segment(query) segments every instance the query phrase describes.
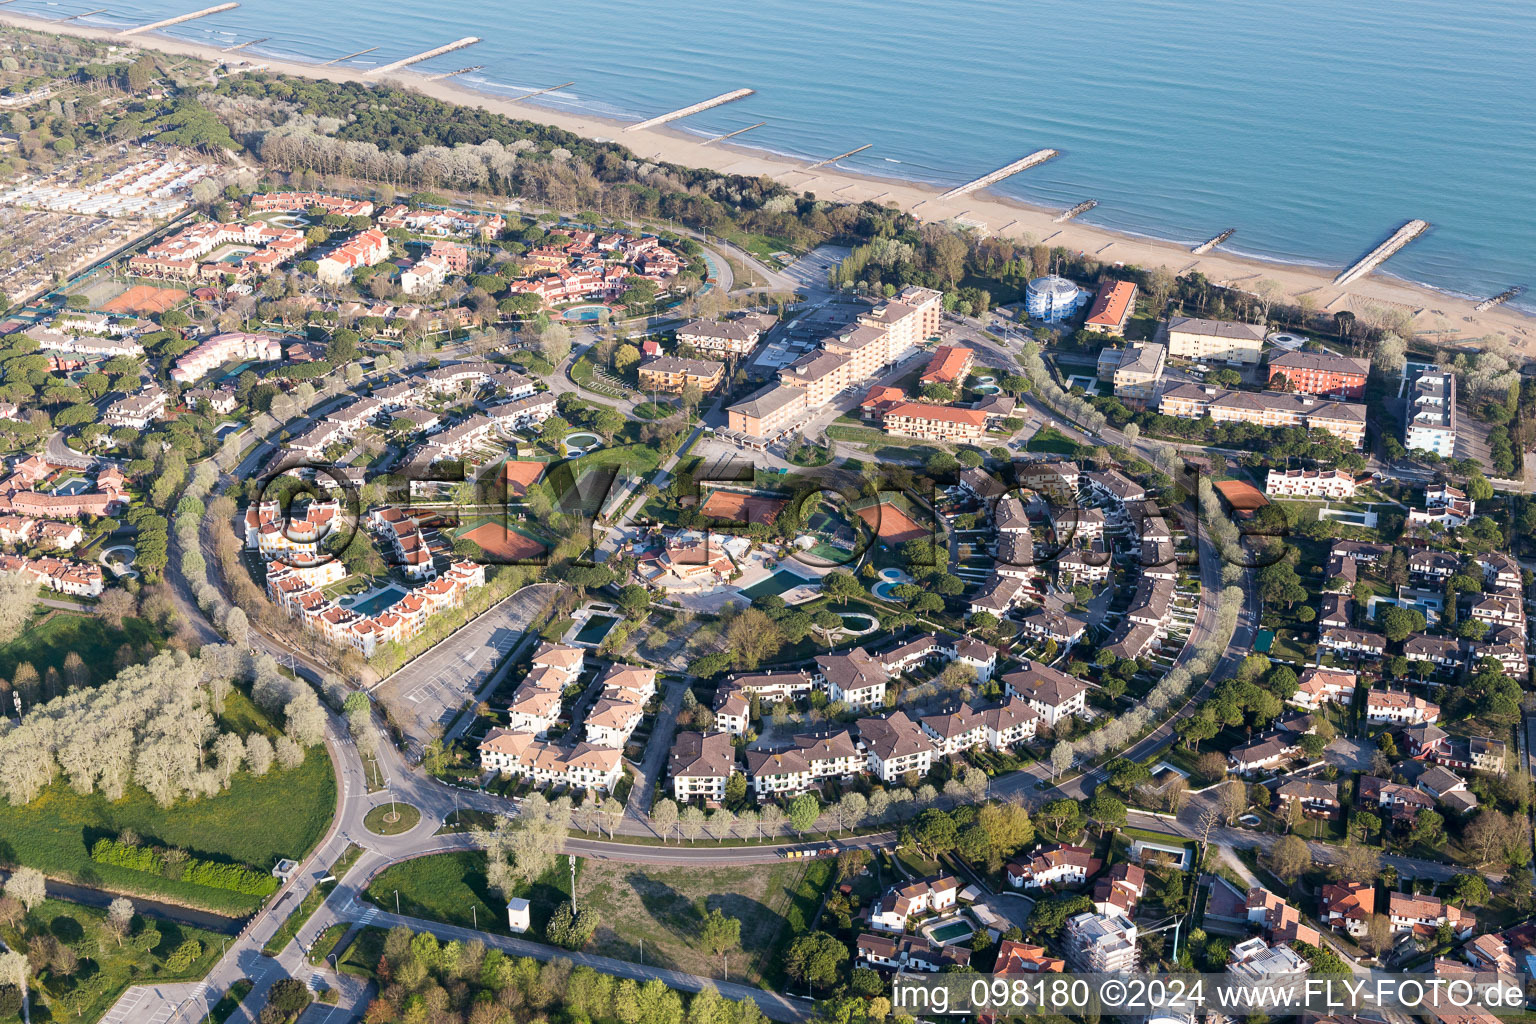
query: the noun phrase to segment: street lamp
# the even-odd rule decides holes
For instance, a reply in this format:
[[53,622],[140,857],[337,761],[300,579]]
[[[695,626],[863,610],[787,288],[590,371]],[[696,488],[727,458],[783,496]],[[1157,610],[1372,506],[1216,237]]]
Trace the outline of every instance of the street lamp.
[[399,898],[398,888],[394,892],[396,904],[396,911],[398,917],[400,915]]
[[472,921],[474,926],[474,930],[478,931],[477,912],[477,907],[472,901],[470,904],[472,912]]

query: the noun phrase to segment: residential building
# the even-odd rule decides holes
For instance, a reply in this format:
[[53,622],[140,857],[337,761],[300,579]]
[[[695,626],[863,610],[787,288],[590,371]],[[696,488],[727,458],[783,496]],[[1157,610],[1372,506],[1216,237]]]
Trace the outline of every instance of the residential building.
[[1362,446],[1366,430],[1366,407],[1362,404],[1320,400],[1311,396],[1271,392],[1230,391],[1209,385],[1181,384],[1162,393],[1159,399],[1159,412],[1173,417],[1199,419],[1208,416],[1216,423],[1239,422],[1274,428],[1289,427],[1324,430],[1341,438],[1357,449]]
[[1031,319],[1052,323],[1067,319],[1077,312],[1086,302],[1087,294],[1074,283],[1061,276],[1050,274],[1030,280],[1026,286],[1025,301],[1026,314]]
[[1287,945],[1281,944],[1272,946],[1261,937],[1251,937],[1233,946],[1229,953],[1227,972],[1239,980],[1252,982],[1281,980],[1302,977],[1310,971],[1310,964]]
[[705,734],[690,731],[679,733],[674,741],[669,760],[669,772],[673,781],[674,796],[681,804],[700,796],[705,802],[718,803],[724,801],[726,786],[735,767],[735,751],[728,733],[720,732]]
[[844,653],[815,656],[817,668],[814,679],[817,685],[825,688],[830,701],[844,703],[851,708],[870,708],[883,705],[885,701],[888,672],[880,660],[872,656],[861,646]]
[[1268,363],[1268,383],[1271,388],[1277,388],[1283,381],[1290,390],[1300,393],[1355,399],[1363,398],[1370,367],[1369,359],[1342,356],[1323,352],[1295,351],[1272,355]]
[[525,777],[539,785],[565,785],[589,791],[610,792],[622,776],[621,750],[582,743],[568,749],[538,739],[529,733],[521,733],[494,727],[481,742],[479,751],[482,768],[517,777]]
[[1026,662],[1023,667],[1002,677],[1006,696],[1022,698],[1042,717],[1046,725],[1053,726],[1062,719],[1085,712],[1087,686],[1083,682],[1052,667],[1036,662]]
[[1278,943],[1300,941],[1316,946],[1321,945],[1321,938],[1316,930],[1302,923],[1299,911],[1284,900],[1265,889],[1256,886],[1249,889],[1246,904],[1248,923],[1262,926],[1272,942]]
[[1112,384],[1114,393],[1119,398],[1143,401],[1151,400],[1156,395],[1165,369],[1167,350],[1166,345],[1140,342],[1129,344],[1121,348],[1107,347],[1100,352],[1097,363],[1097,377]]
[[909,718],[904,711],[897,711],[883,718],[863,718],[858,720],[857,725],[861,745],[865,748],[869,768],[881,781],[892,782],[908,772],[925,773],[930,769],[936,748],[920,727]]
[[1128,974],[1135,971],[1137,960],[1137,928],[1128,918],[1118,913],[1102,914],[1085,912],[1069,919],[1064,930],[1062,941],[1068,965],[1076,972],[1085,973]]
[[1234,363],[1258,364],[1266,331],[1264,325],[1212,320],[1186,316],[1172,316],[1167,323],[1167,339],[1170,356],[1196,361],[1222,361]]
[[1320,909],[1320,920],[1334,930],[1341,930],[1358,939],[1368,934],[1370,921],[1375,912],[1376,900],[1376,889],[1367,882],[1346,880],[1336,883],[1325,884],[1321,890]]
[[1429,368],[1419,373],[1408,392],[1409,403],[1404,431],[1404,447],[1411,451],[1427,451],[1448,459],[1454,456],[1457,430],[1456,383],[1454,373]]
[[769,314],[750,313],[723,321],[693,320],[677,328],[675,334],[676,343],[689,345],[698,350],[740,356],[751,352],[765,332],[773,326],[777,318]]
[[656,355],[642,360],[636,369],[641,390],[679,394],[690,384],[706,394],[712,392],[722,381],[724,373],[724,363],[705,359],[690,359],[668,355]]
[[151,422],[164,418],[168,399],[166,392],[155,386],[150,386],[140,391],[117,400],[108,406],[102,416],[102,421],[109,426],[123,426],[143,431]]
[[1289,733],[1278,732],[1259,737],[1231,749],[1228,754],[1228,770],[1238,774],[1249,774],[1273,768],[1285,760],[1296,755],[1300,749],[1294,737]]
[[1320,646],[1339,656],[1351,658],[1359,657],[1378,658],[1385,653],[1386,639],[1381,634],[1353,629],[1335,627],[1322,630],[1319,641]]
[[1282,813],[1293,803],[1300,803],[1305,814],[1315,817],[1332,817],[1341,810],[1337,783],[1322,780],[1293,778],[1282,782],[1276,789],[1277,804]]
[[225,332],[210,337],[179,357],[171,374],[174,380],[184,383],[195,381],[228,362],[280,362],[283,356],[282,340],[271,335],[246,332]]
[[389,239],[382,231],[370,228],[355,235],[329,252],[317,262],[317,278],[321,283],[336,286],[343,284],[351,280],[354,270],[362,266],[372,266],[384,261],[388,257],[390,249]]
[[1408,521],[1411,525],[1435,523],[1448,528],[1457,528],[1465,525],[1474,517],[1476,504],[1462,490],[1443,484],[1426,486],[1424,508],[1409,508]]
[[1054,844],[1009,862],[1004,869],[1009,885],[1021,889],[1029,889],[1082,884],[1102,866],[1089,848],[1064,844]]
[[1366,720],[1374,724],[1384,724],[1408,725],[1437,722],[1440,712],[1439,706],[1418,696],[1399,691],[1373,689],[1366,694]]
[[1294,704],[1310,711],[1319,710],[1327,701],[1347,706],[1352,700],[1357,683],[1356,673],[1314,666],[1304,670],[1298,679],[1296,691],[1289,700]]
[[1051,955],[1045,947],[1006,938],[999,943],[993,974],[1000,975],[1051,973],[1063,973],[1067,967],[1065,959]]
[[1442,924],[1448,924],[1455,938],[1465,939],[1475,930],[1476,918],[1464,909],[1445,903],[1437,897],[1411,895],[1393,891],[1389,895],[1388,917],[1392,930],[1396,933],[1411,931],[1419,937],[1432,938]]
[[730,430],[770,440],[786,431],[807,412],[807,394],[804,390],[779,384],[772,384],[743,401],[727,407],[728,426]]
[[886,409],[883,416],[883,428],[894,436],[960,443],[975,443],[983,438],[986,427],[986,414],[983,410],[918,402],[900,402]]
[[936,875],[920,879],[898,887],[894,886],[883,894],[879,902],[870,908],[870,926],[879,930],[898,934],[905,931],[907,920],[915,916],[941,913],[956,906],[961,888],[958,880],[952,875]]
[[1353,498],[1357,487],[1354,475],[1343,470],[1281,470],[1269,469],[1266,479],[1265,494],[1270,497],[1315,498],[1342,500]]
[[938,346],[919,380],[920,385],[932,383],[951,385],[963,383],[975,363],[975,351],[962,346],[941,345]]
[[1119,280],[1102,282],[1084,323],[1084,329],[1091,332],[1124,335],[1126,326],[1134,311],[1137,287],[1134,282]]

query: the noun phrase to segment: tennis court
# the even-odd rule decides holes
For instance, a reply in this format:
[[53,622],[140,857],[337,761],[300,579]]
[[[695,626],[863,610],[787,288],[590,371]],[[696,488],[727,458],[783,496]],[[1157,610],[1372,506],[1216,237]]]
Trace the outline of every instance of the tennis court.
[[699,509],[701,514],[730,522],[752,524],[768,524],[787,504],[787,499],[775,499],[716,489]]
[[922,526],[903,510],[890,502],[883,502],[879,504],[859,509],[858,514],[871,528],[875,529],[881,541],[890,545],[897,545],[911,540],[929,538],[932,531]]
[[458,536],[474,542],[491,558],[504,561],[525,560],[541,556],[547,552],[547,545],[508,527],[499,522],[489,521],[460,531]]
[[108,312],[143,314],[155,314],[164,312],[173,308],[188,298],[188,293],[179,289],[171,288],[158,288],[146,285],[139,285],[132,287],[104,304],[101,308]]

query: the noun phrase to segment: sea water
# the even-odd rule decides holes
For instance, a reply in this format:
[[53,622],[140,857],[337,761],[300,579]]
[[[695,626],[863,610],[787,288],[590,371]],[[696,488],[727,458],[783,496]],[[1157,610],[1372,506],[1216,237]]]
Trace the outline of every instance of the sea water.
[[[1336,266],[1351,263],[1410,217],[1429,220],[1434,230],[1391,260],[1390,273],[1478,298],[1536,279],[1536,119],[1528,111],[1536,92],[1536,5],[1526,0],[1243,0],[1018,0],[833,0],[674,0],[662,4],[585,0],[548,4],[455,0],[431,4],[346,0],[248,0],[239,9],[167,29],[175,37],[221,46],[270,35],[243,55],[322,61],[377,45],[352,66],[373,67],[473,33],[485,42],[415,66],[426,73],[484,64],[458,83],[506,96],[573,80],[576,84],[534,102],[623,119],[640,119],[744,86],[757,94],[676,123],[681,129],[709,136],[768,121],[734,142],[820,160],[871,142],[872,148],[843,162],[846,169],[952,186],[1046,146],[1062,151],[1056,160],[993,186],[1002,195],[1058,209],[1097,198],[1085,222],[1192,244],[1235,226],[1228,249],[1278,260]],[[118,27],[196,10],[203,0],[143,0],[83,20]],[[91,10],[95,0],[18,0],[11,9],[50,18]],[[1536,309],[1536,289],[1520,303]]]

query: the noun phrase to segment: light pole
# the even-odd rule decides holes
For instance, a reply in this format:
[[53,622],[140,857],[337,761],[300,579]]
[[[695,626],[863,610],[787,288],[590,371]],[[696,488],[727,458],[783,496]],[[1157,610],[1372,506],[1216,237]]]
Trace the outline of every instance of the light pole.
[[472,902],[470,903],[472,914],[472,921],[474,926],[474,930],[478,931],[477,912],[477,906]]
[[568,861],[570,869],[571,887],[571,900],[573,913],[577,910],[576,891],[576,884],[574,872],[574,865],[575,859],[573,854],[568,854]]
[[399,898],[398,888],[394,892],[396,904],[396,911],[398,917],[400,915]]

